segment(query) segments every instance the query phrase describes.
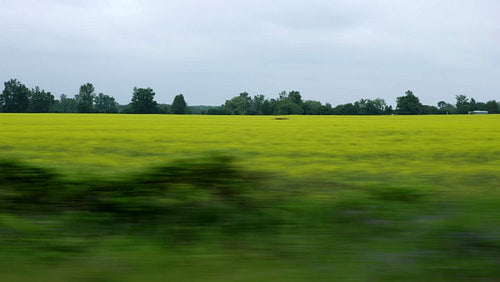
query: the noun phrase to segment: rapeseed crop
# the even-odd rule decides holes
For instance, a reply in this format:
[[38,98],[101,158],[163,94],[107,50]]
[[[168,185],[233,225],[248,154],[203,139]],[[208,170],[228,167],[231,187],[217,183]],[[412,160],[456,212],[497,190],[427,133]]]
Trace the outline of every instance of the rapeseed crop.
[[500,115],[478,116],[469,115],[437,116],[292,116],[287,120],[277,120],[269,116],[122,115],[34,114],[1,114],[0,119],[0,158],[13,158],[31,163],[73,171],[115,172],[151,166],[162,162],[214,152],[223,152],[233,156],[245,167],[301,177],[320,177],[342,182],[375,181],[413,184],[417,182],[430,185],[447,186],[466,186],[480,183],[487,186],[494,182],[497,186],[500,173]]
[[499,214],[500,184],[500,115],[476,116],[295,116],[277,120],[269,116],[86,115],[57,114],[0,114],[0,281],[71,281],[75,280],[144,281],[151,280],[200,281],[312,281],[495,281],[499,279],[500,236]]

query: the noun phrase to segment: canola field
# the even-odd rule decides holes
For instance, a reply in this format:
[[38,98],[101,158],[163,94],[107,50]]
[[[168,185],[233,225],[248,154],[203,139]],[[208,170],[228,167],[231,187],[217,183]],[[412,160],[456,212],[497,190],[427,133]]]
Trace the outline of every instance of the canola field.
[[400,116],[288,116],[281,119],[271,116],[215,116],[59,114],[0,114],[0,281],[367,281],[499,281],[500,233],[500,115]]
[[457,187],[498,188],[500,179],[500,115],[386,116],[291,116],[283,121],[271,116],[122,115],[34,114],[1,114],[0,119],[0,158],[17,160],[80,173],[104,173],[134,170],[177,159],[217,152],[232,155],[246,168],[279,173],[289,176],[327,179],[338,182],[361,183],[371,182],[404,185],[415,185],[443,187]]

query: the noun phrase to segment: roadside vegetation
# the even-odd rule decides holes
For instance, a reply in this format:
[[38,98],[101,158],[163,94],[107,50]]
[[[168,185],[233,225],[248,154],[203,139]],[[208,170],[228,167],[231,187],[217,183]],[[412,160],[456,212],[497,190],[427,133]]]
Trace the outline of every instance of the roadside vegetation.
[[178,161],[134,173],[112,177],[81,177],[65,175],[20,163],[4,162],[0,164],[1,197],[0,204],[0,257],[0,278],[5,281],[38,279],[139,280],[149,278],[161,278],[245,281],[272,277],[276,280],[347,279],[382,281],[390,280],[493,281],[499,277],[498,260],[500,249],[498,218],[499,191],[462,194],[416,187],[352,186],[300,179],[291,179],[243,169],[232,162],[230,157],[216,155]]
[[326,280],[397,281],[494,281],[499,279],[500,235],[499,214],[500,194],[500,135],[498,115],[472,116],[381,116],[332,117],[290,116],[286,118],[237,116],[106,115],[2,114],[0,132],[0,280],[5,281],[96,281],[142,281],[146,280],[205,281],[253,281],[257,280],[296,281]]

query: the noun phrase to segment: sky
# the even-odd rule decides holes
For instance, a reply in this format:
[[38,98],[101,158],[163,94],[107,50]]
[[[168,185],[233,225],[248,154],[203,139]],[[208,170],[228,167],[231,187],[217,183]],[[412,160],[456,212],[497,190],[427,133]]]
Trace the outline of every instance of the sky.
[[395,105],[396,98],[411,89],[423,104],[435,105],[441,100],[454,103],[456,95],[463,94],[481,101],[500,99],[500,1],[496,0],[392,0],[311,0],[307,1],[287,0],[168,0],[164,1],[148,0],[0,0],[0,78],[3,82],[15,77],[30,88],[37,86],[50,92],[57,98],[63,93],[71,97],[78,93],[79,86],[88,82],[95,84],[96,91],[115,97],[120,104],[129,104],[134,87],[151,87],[156,93],[155,99],[160,103],[171,103],[175,95],[182,93],[189,105],[219,105],[242,92],[274,98],[282,91],[299,90],[304,100],[316,100],[334,105],[353,102],[363,98],[383,98],[388,104]]

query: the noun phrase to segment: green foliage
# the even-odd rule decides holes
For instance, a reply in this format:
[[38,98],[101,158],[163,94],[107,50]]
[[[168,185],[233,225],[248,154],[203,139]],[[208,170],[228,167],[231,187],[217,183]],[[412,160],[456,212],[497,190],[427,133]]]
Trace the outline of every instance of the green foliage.
[[171,106],[171,112],[174,114],[186,114],[188,110],[187,103],[186,103],[183,95],[181,94],[177,95],[176,95]]
[[303,101],[300,93],[301,92],[293,90],[295,91],[290,91],[288,95],[288,99],[290,100],[294,103],[298,105],[302,105]]
[[485,110],[492,114],[496,114],[500,113],[500,104],[494,100],[490,100],[492,101],[488,101],[485,105]]
[[456,103],[457,113],[462,114],[467,114],[471,109],[472,108],[468,98],[464,95],[460,94],[462,95],[456,95]]
[[250,114],[251,104],[252,104],[252,100],[248,93],[246,92],[242,92],[238,96],[234,97],[231,99],[226,101],[224,105],[227,110],[230,111],[231,114],[236,115],[243,115]]
[[29,108],[30,90],[23,84],[19,81],[15,79],[11,79],[11,80],[4,82],[4,89],[0,96],[0,109],[4,112],[9,112],[13,113],[18,112],[18,113],[27,112]]
[[[45,213],[58,213],[70,211],[85,213],[104,213],[118,220],[135,220],[145,217],[149,219],[168,217],[172,219],[181,216],[186,219],[187,214],[178,214],[179,209],[192,209],[198,215],[197,209],[210,208],[214,203],[218,203],[229,208],[248,204],[248,200],[245,194],[256,181],[255,176],[236,167],[230,157],[221,155],[216,155],[204,158],[182,160],[139,173],[126,175],[119,179],[106,179],[90,177],[88,179],[68,180],[63,177],[48,170],[11,161],[0,162],[0,213],[11,212],[36,214]],[[196,224],[206,224],[206,222],[196,222]],[[189,222],[195,220],[191,218]]]
[[456,95],[456,106],[444,101],[438,101],[437,107],[429,105],[422,105],[417,97],[409,90],[402,96],[397,98],[396,111],[381,98],[371,99],[361,99],[353,103],[338,105],[333,108],[331,104],[311,100],[303,101],[300,91],[280,92],[277,99],[266,99],[264,95],[256,95],[252,98],[247,92],[242,92],[237,96],[225,101],[220,107],[208,106],[188,106],[182,94],[177,95],[171,105],[165,104],[158,104],[154,99],[155,94],[151,88],[139,88],[135,87],[131,103],[127,105],[119,105],[113,97],[100,93],[96,96],[94,86],[90,83],[81,86],[79,94],[72,98],[62,94],[60,100],[55,100],[51,94],[36,87],[31,91],[15,79],[5,82],[5,89],[0,95],[0,111],[7,112],[29,112],[86,113],[157,113],[166,113],[170,111],[175,114],[244,115],[385,115],[396,114],[407,115],[426,114],[430,115],[441,114],[463,114],[476,110],[487,111],[492,114],[500,113],[500,103],[494,100],[486,102],[481,102],[463,95]]
[[57,189],[62,188],[55,173],[41,168],[29,166],[13,161],[2,161],[0,164],[0,193],[2,196],[0,199],[0,211],[37,211],[42,212],[56,207],[59,202],[58,193],[62,192]]
[[346,103],[348,104],[340,105],[336,106],[332,111],[334,115],[356,115],[358,114],[358,110],[355,105],[354,105],[351,103]]
[[422,105],[419,100],[419,98],[415,96],[411,90],[408,90],[405,94],[405,96],[397,97],[397,104],[396,111],[398,114],[405,115],[412,115],[421,114],[422,112]]
[[206,113],[209,115],[230,115],[232,114],[230,110],[228,109],[223,105],[224,106],[216,107],[208,109]]
[[158,113],[157,103],[154,99],[155,94],[152,88],[140,88],[134,87],[133,96],[131,102],[131,112],[137,114],[149,114]]
[[95,89],[93,85],[90,83],[86,83],[88,84],[81,85],[78,95],[75,95],[75,99],[77,102],[77,109],[79,113],[90,113],[94,112],[93,104],[94,102],[94,98],[96,97],[95,93]]
[[303,112],[306,115],[318,115],[322,113],[322,106],[320,102],[316,101],[307,100],[302,104]]
[[54,111],[60,113],[74,113],[78,112],[78,104],[75,98],[68,98],[66,94],[61,94],[60,99],[55,101],[54,106]]
[[45,92],[45,90],[40,90],[38,86],[36,86],[35,89],[31,90],[30,101],[30,112],[36,112],[45,113],[50,112],[53,110],[52,108],[55,102],[54,97],[50,92]]
[[444,102],[446,101],[442,101],[438,102],[437,106],[440,114],[452,114],[456,113],[457,110],[454,105],[453,105],[449,103]]
[[118,112],[117,107],[118,104],[116,103],[114,98],[110,96],[99,93],[99,95],[95,96],[94,99],[94,105],[96,112],[101,113],[116,113]]
[[387,106],[384,100],[380,98],[378,98],[374,100],[366,99],[362,99],[354,103],[354,107],[356,107],[357,111],[358,114],[363,115],[380,115],[385,113],[386,111]]
[[272,276],[274,280],[303,280],[336,281],[342,280],[405,281],[494,281],[500,273],[496,266],[500,251],[498,219],[498,191],[485,195],[471,191],[461,194],[427,188],[375,185],[355,186],[308,178],[295,178],[251,172],[235,164],[233,159],[225,155],[215,155],[207,157],[183,159],[138,172],[107,176],[73,176],[58,174],[46,169],[11,161],[0,162],[0,261],[0,279],[7,281],[52,280],[57,273],[57,280],[100,280],[141,281],[169,277],[175,280],[265,280]]
[[302,107],[298,104],[289,99],[284,99],[279,102],[276,108],[275,113],[275,114],[280,115],[298,115],[303,113]]

